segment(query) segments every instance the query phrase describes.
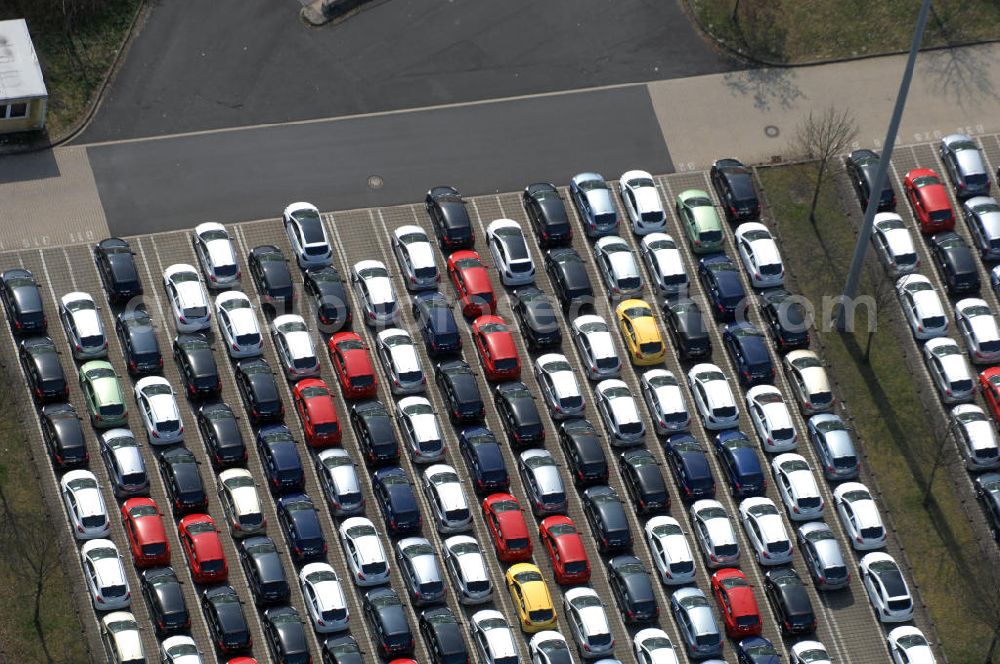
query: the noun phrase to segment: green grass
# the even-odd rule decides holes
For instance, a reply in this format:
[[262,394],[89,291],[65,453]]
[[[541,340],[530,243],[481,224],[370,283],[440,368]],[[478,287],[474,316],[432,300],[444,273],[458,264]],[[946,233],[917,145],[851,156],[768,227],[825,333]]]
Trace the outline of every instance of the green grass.
[[[966,472],[960,467],[940,467],[933,486],[934,501],[925,509],[922,496],[937,448],[935,428],[918,395],[917,384],[910,375],[896,329],[884,313],[879,316],[869,364],[862,361],[868,330],[863,316],[853,333],[816,330],[836,386],[835,392],[846,401],[856,431],[862,441],[866,462],[876,477],[884,506],[890,511],[899,543],[905,548],[919,590],[938,629],[941,645],[952,664],[983,661],[991,630],[974,617],[983,615],[985,609],[963,590],[961,568],[975,573],[978,565],[976,540],[949,474]],[[855,242],[854,230],[832,185],[824,187],[817,210],[816,227],[807,220],[815,170],[809,165],[759,168],[759,178],[776,222],[784,259],[793,278],[792,287],[815,303],[841,292]],[[866,272],[860,292],[875,296],[874,270]],[[889,317],[899,318],[890,294],[882,300]]]
[[[772,63],[800,64],[839,58],[872,55],[909,50],[920,2],[913,0],[686,0],[691,10],[704,30],[730,48],[752,58]],[[922,43],[925,47],[960,44],[1000,38],[1000,4],[993,0],[935,0]],[[737,6],[736,21],[732,14]]]

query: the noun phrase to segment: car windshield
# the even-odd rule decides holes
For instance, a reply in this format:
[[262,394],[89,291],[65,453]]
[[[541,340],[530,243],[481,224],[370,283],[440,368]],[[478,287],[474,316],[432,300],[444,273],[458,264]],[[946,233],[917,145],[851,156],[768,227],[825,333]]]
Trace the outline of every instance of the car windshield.
[[699,518],[706,521],[717,519],[728,519],[727,514],[723,508],[716,506],[711,506],[703,508],[697,512]]
[[731,328],[730,331],[733,336],[742,338],[747,337],[759,337],[763,335],[760,332],[750,327],[739,325]]
[[818,368],[822,368],[822,364],[816,357],[810,356],[803,357],[799,357],[792,361],[792,363],[797,369]]
[[168,648],[168,654],[173,657],[196,656],[200,654],[197,646],[192,643],[182,643]]
[[980,411],[968,411],[956,415],[956,419],[963,424],[967,424],[975,422],[987,422],[989,421],[986,415]]
[[379,266],[375,267],[366,267],[358,271],[358,275],[363,279],[366,280],[374,278],[388,278],[388,272],[384,267]]
[[331,455],[322,460],[324,467],[330,469],[342,466],[353,466],[354,462],[349,456]]
[[96,310],[96,305],[92,300],[86,299],[79,299],[66,303],[65,307],[69,312],[75,312],[91,310]]
[[350,538],[355,539],[362,537],[373,536],[377,536],[377,533],[373,526],[368,524],[353,526],[347,529],[346,533]]
[[925,176],[920,176],[913,179],[913,185],[919,188],[931,185],[940,185],[941,183],[940,179],[933,175],[923,175]]
[[188,525],[185,530],[194,535],[215,532],[216,529],[214,523],[207,521],[198,521]]
[[649,385],[654,389],[658,389],[664,387],[677,386],[678,382],[674,376],[662,374],[648,378]]
[[960,355],[962,354],[957,345],[953,343],[941,343],[933,348],[932,351],[934,355],[941,357],[952,355]]
[[479,268],[483,267],[481,261],[477,258],[467,257],[469,258],[465,258],[459,259],[455,261],[455,266],[460,270],[472,268]]
[[602,394],[609,399],[625,398],[630,397],[630,392],[627,387],[619,386],[611,386],[602,390]]
[[480,331],[484,334],[490,334],[500,332],[508,332],[509,328],[505,324],[499,323],[487,323],[480,326]]
[[628,462],[631,466],[638,467],[658,464],[649,451],[644,451],[632,455],[628,458]]
[[219,305],[226,311],[232,311],[240,309],[253,309],[249,301],[241,298],[230,298]]
[[112,559],[116,559],[118,555],[117,551],[111,547],[98,547],[96,548],[90,549],[87,555],[93,560]]
[[633,318],[652,317],[652,311],[647,307],[638,307],[630,307],[623,312],[626,317]]
[[571,251],[554,256],[554,260],[560,264],[568,264],[572,263],[581,264],[583,259],[576,253]]
[[307,332],[308,330],[303,321],[299,320],[295,320],[291,321],[285,322],[278,326],[278,330],[284,333],[299,332]]
[[542,455],[532,456],[524,459],[524,463],[528,468],[533,469],[549,466],[554,466],[555,462],[551,456],[546,454]]
[[98,488],[97,482],[92,478],[77,478],[72,480],[67,483],[68,488],[74,492],[85,489],[94,489]]
[[771,239],[771,235],[768,231],[760,229],[753,229],[746,231],[742,234],[743,238],[750,242],[761,240]]
[[571,365],[566,360],[555,360],[544,364],[543,369],[547,372],[551,373],[572,371]]
[[701,196],[692,196],[684,199],[684,204],[690,207],[712,207],[713,205],[712,201],[708,198]]
[[700,595],[692,595],[680,599],[679,604],[686,609],[690,609],[700,607],[708,607],[709,603],[705,597]]
[[106,623],[109,631],[113,633],[119,633],[129,631],[137,631],[138,629],[137,623],[133,620],[118,620]]
[[588,322],[580,326],[580,331],[586,334],[604,332],[608,332],[609,328],[603,321],[601,322]]
[[728,261],[720,261],[718,262],[710,262],[705,264],[708,270],[714,273],[723,272],[736,272],[737,270],[736,266],[732,263]]
[[101,367],[93,369],[87,371],[86,376],[89,380],[96,380],[104,378],[115,378],[116,376],[114,370],[106,367]]
[[780,467],[784,472],[789,473],[803,471],[809,471],[809,466],[804,460],[798,459],[791,459],[781,464]]
[[696,374],[694,378],[700,382],[723,381],[726,381],[725,375],[720,371],[710,370],[712,371],[702,371]]
[[595,179],[591,179],[589,180],[582,180],[577,183],[578,188],[582,191],[587,191],[601,189],[608,189],[607,185],[603,180]]
[[987,306],[981,305],[971,305],[962,309],[962,313],[966,316],[970,317],[979,316],[991,316],[991,311]]
[[541,575],[538,571],[531,570],[526,571],[515,574],[514,577],[519,583],[538,582],[544,581]]
[[459,482],[458,476],[455,472],[449,471],[443,471],[435,474],[428,479],[436,486],[439,486],[449,484],[455,484]]
[[172,395],[172,390],[169,385],[161,383],[156,383],[145,387],[142,389],[142,393],[148,396]]
[[402,550],[409,557],[430,556],[434,555],[434,548],[427,542],[421,542],[423,543],[413,544]]
[[744,650],[753,657],[777,656],[777,652],[770,643],[763,642],[761,643],[755,643],[748,646],[744,646]]

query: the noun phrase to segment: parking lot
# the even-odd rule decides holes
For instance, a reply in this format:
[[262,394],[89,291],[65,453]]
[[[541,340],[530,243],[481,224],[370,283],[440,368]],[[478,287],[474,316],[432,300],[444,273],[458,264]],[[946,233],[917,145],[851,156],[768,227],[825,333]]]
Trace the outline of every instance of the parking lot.
[[[101,284],[88,246],[80,245],[1,254],[0,268],[24,267],[32,271],[41,285],[53,341],[60,347],[73,403],[81,414],[86,411],[81,391],[74,380],[70,349],[55,317],[59,296],[72,291],[87,291],[103,304],[101,313],[105,331],[113,330],[114,309],[103,301]],[[408,205],[327,213],[323,215],[334,249],[334,263],[345,276],[353,263],[365,259],[380,259],[389,269],[400,304],[407,293],[390,248],[391,230],[404,224],[417,224],[434,236],[422,203]],[[820,594],[807,584],[819,622],[815,638],[825,644],[835,661],[858,663],[885,660],[884,632],[871,609],[855,567],[848,589]],[[157,336],[165,361],[163,374],[178,392],[183,380],[166,352],[175,336],[160,279],[165,268],[176,263],[197,264],[188,231],[129,237],[144,286],[146,306],[157,324]],[[307,448],[302,445],[307,491],[321,511],[329,561],[343,581],[351,618],[351,632],[366,653],[378,652],[361,614],[361,594],[354,586],[312,462],[305,462]],[[593,572],[590,584],[605,600],[619,659],[631,662],[631,636],[638,630],[625,624],[609,592],[607,575],[581,507],[580,494],[570,489],[567,514],[582,532]],[[654,178],[668,210],[668,231],[678,240],[691,281],[691,295],[706,313],[711,309],[696,277],[697,263],[670,208],[678,192],[697,187],[715,196],[705,172],[690,172]],[[724,475],[713,454],[708,456],[719,488],[718,497],[733,520],[742,551],[741,568],[752,582],[764,620],[764,636],[776,644],[782,643],[780,627],[763,595],[763,571],[753,560],[752,549],[738,523],[738,504],[725,490]],[[293,256],[279,218],[229,225],[244,277],[243,289],[260,312],[264,309],[250,281],[246,258],[253,246],[272,243]],[[477,249],[487,265],[493,264],[485,242],[487,224],[498,218],[514,219],[531,235],[518,192],[467,199],[477,235]],[[191,578],[174,528],[168,527],[173,567],[182,581],[192,619],[191,633],[207,661],[218,661],[199,607],[198,587]],[[269,659],[258,616],[240,567],[233,541],[225,531],[222,536],[230,571],[229,581],[241,596],[253,633],[253,653],[261,662]],[[215,491],[215,478],[191,408],[180,403],[188,448],[196,455],[209,496],[209,512],[220,526],[226,521]],[[517,633],[517,616],[504,585],[505,566],[497,560],[483,520],[473,508],[474,534],[487,556],[495,590],[491,606],[503,612]],[[430,380],[426,395],[440,415],[448,449],[447,459],[463,480],[471,507],[476,507],[466,466],[458,454],[455,430],[448,425],[441,396]],[[105,470],[99,459],[96,436],[88,435],[92,470],[101,482],[112,519],[113,538],[124,557],[129,552]],[[698,587],[710,595],[710,573],[697,551],[687,510],[674,482],[668,479],[673,515],[680,521],[695,552]],[[570,632],[560,610],[561,596],[531,517],[527,511],[536,565],[543,569],[559,615],[558,630],[569,638]],[[573,364],[587,401],[585,416],[601,431],[601,423],[570,337],[568,321],[562,316],[563,352]],[[562,187],[574,224],[573,245],[586,263],[597,292],[602,284],[589,244]],[[745,397],[716,326],[710,324],[714,362],[726,372],[739,402]],[[668,611],[671,589],[656,583],[659,623],[681,652],[683,642]],[[224,379],[221,399],[240,412],[240,400],[225,351],[214,350]],[[819,486],[827,506],[826,521],[834,530],[846,555],[854,555],[834,510],[831,486],[820,478]],[[655,577],[655,568],[642,535],[643,519],[628,509],[635,553]],[[164,507],[168,502],[152,449],[144,444],[143,453],[151,477],[150,497]],[[798,450],[815,470],[821,467],[807,436],[805,423],[796,409],[790,407],[800,442]],[[390,540],[379,517],[367,472],[360,472],[368,508],[366,514],[375,523],[387,551]],[[348,408],[335,389],[344,435],[343,445],[363,469],[362,457],[346,418]],[[639,407],[647,432],[646,443],[668,478],[669,468],[645,407]],[[141,624],[150,625],[134,568],[126,561],[133,598],[131,609]],[[321,341],[300,276],[296,275],[296,309],[313,329],[317,348]],[[542,400],[529,363],[536,356],[517,334],[523,380]],[[927,167],[937,156],[921,147],[896,153],[899,174],[911,168],[903,163],[909,157]],[[109,357],[129,393],[128,376],[118,339],[109,334]],[[501,316],[512,323],[509,298],[493,269],[489,270]],[[291,557],[281,556],[292,588],[292,606],[306,616]],[[292,407],[290,385],[284,384],[285,421],[299,441],[304,434]],[[440,551],[442,539],[433,527],[424,495],[416,492],[424,517],[423,533]],[[281,543],[273,498],[261,489],[270,536]],[[691,363],[682,362],[670,347],[664,365],[683,382]],[[460,322],[465,358],[475,368],[478,364],[469,327]],[[638,398],[640,372],[625,361],[621,377]],[[628,495],[609,447],[610,483],[624,499]],[[265,482],[256,449],[248,444],[248,467],[263,488]],[[556,427],[544,414],[547,448],[559,457]],[[598,296],[595,312],[612,325],[616,317],[608,300]],[[710,437],[693,416],[691,430],[706,451],[713,448]],[[511,472],[511,491],[525,507],[529,502],[516,472]],[[500,436],[502,428],[493,405],[488,402],[486,425]],[[128,395],[129,428],[138,434],[144,428]],[[462,608],[450,590],[447,603],[459,617],[487,607]],[[153,629],[141,632],[147,658],[157,651]],[[335,374],[325,351],[320,353],[323,377],[333,386]],[[400,463],[415,484],[422,474],[404,453]],[[419,337],[408,307],[402,306],[401,326]],[[779,369],[775,378],[788,403],[794,404],[785,375]],[[267,336],[264,356],[272,367],[280,367],[272,341]],[[554,292],[545,270],[537,269],[536,283],[544,292]],[[531,236],[527,240],[535,265],[541,268],[543,256]],[[639,244],[624,224],[620,233],[638,257]],[[245,442],[255,438],[247,417],[239,418]],[[374,347],[374,334],[358,322],[353,328]],[[731,231],[725,231],[727,255],[738,257]],[[509,471],[516,468],[515,453],[501,444]],[[425,372],[434,365],[421,343],[417,345]],[[994,138],[985,151],[995,165],[1000,144]],[[810,578],[799,552],[793,562],[803,580]],[[319,660],[321,638],[309,632],[315,662]],[[752,436],[752,426],[741,405],[740,429]],[[755,306],[749,309],[749,318],[759,329],[766,329]],[[379,398],[388,405],[395,401],[382,379]],[[401,598],[407,595],[394,568],[391,583]],[[418,634],[415,660],[430,661]],[[901,561],[898,543],[891,536],[886,551]],[[916,625],[930,629],[918,600]],[[646,278],[643,299],[651,303],[657,300]],[[771,480],[766,494],[780,507],[781,501]],[[527,661],[527,639],[517,638],[522,661]],[[439,289],[454,301],[454,291],[444,278]],[[490,389],[479,371],[480,392],[486,397]],[[985,287],[983,295],[994,309],[998,301]],[[561,470],[566,488],[574,486],[564,465]],[[754,292],[744,272],[740,271],[746,293]],[[409,618],[415,631],[418,610],[410,609]],[[33,407],[26,389],[20,407]],[[358,302],[350,289],[351,309],[358,312]],[[46,492],[56,495],[56,474]],[[6,343],[7,358],[13,360],[13,345]],[[732,648],[728,645],[723,656],[733,662]],[[772,361],[777,368],[781,359],[772,349]],[[438,268],[444,268],[444,256],[437,254]],[[627,219],[616,197],[620,219]],[[785,529],[792,535],[794,526],[786,520]],[[872,483],[864,468],[861,481]],[[902,198],[898,210],[906,217]]]

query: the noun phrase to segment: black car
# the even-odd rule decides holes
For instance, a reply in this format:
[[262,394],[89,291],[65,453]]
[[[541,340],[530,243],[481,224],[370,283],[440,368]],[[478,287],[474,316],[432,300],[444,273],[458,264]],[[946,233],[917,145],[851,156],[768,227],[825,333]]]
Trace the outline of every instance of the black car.
[[536,286],[526,286],[515,290],[512,305],[512,311],[520,329],[530,349],[536,349],[557,346],[561,343],[562,339],[558,316],[550,298]]
[[[845,167],[859,202],[862,211],[866,210],[872,192],[874,188],[874,182],[880,159],[879,154],[869,149],[861,149],[851,152],[845,159]],[[877,210],[878,212],[895,210],[896,199],[890,178],[887,172],[879,198]]]
[[932,259],[935,263],[950,295],[978,293],[980,289],[980,281],[977,270],[977,260],[973,251],[963,238],[953,231],[947,231],[932,235],[929,240]]
[[294,291],[292,279],[287,260],[279,248],[272,245],[264,245],[252,248],[247,260],[251,278],[261,299],[265,304],[272,305],[276,311],[283,313],[288,310],[294,297]]
[[738,500],[754,496],[763,496],[766,490],[766,478],[756,451],[756,445],[742,432],[737,429],[728,429],[718,433],[714,440],[714,449],[725,477],[730,487],[731,495]]
[[218,368],[207,336],[203,334],[178,334],[173,343],[173,354],[185,383],[185,386],[190,397],[202,397],[218,395],[221,390],[222,385]]
[[178,446],[163,451],[159,456],[158,464],[160,473],[163,480],[168,498],[176,514],[186,514],[194,512],[205,512],[208,504],[207,497],[198,468],[198,462],[193,454],[186,447]]
[[485,416],[485,409],[474,372],[465,360],[457,359],[435,364],[435,381],[448,407],[449,417],[453,424],[481,422]]
[[523,383],[516,381],[499,383],[494,389],[495,404],[503,427],[511,444],[516,447],[523,447],[535,444],[541,444],[545,436],[541,418],[535,403],[535,398]]
[[704,498],[712,498],[715,494],[715,480],[711,473],[708,457],[696,439],[690,433],[681,433],[670,436],[664,443],[664,451],[672,472],[678,485],[681,496],[685,501],[692,501]]
[[157,633],[161,637],[189,629],[191,623],[182,588],[173,569],[169,567],[157,567],[144,570],[139,576],[141,593],[149,608],[150,618],[154,625]]
[[44,313],[41,295],[37,284],[31,272],[24,269],[17,268],[3,272],[0,276],[2,284],[0,288],[0,299],[3,303],[7,317],[15,334],[28,333],[44,333],[47,327],[47,319]]
[[592,306],[594,301],[594,291],[584,262],[576,250],[570,247],[561,247],[548,250],[544,258],[544,265],[553,287],[557,298],[565,311],[574,310],[574,314]]
[[398,443],[389,412],[379,400],[365,400],[352,403],[350,407],[350,419],[353,431],[367,462],[375,466],[393,463],[397,463],[399,458],[399,448]]
[[809,324],[809,317],[802,302],[802,298],[795,297],[783,288],[768,289],[760,294],[760,311],[763,319],[770,330],[776,349],[781,352],[808,346],[810,339],[808,330]]
[[781,624],[782,632],[786,635],[809,633],[815,631],[817,623],[815,615],[806,587],[794,569],[788,565],[769,570],[765,575],[764,586],[765,594],[774,611],[776,617]]
[[127,309],[118,314],[115,321],[115,332],[121,344],[126,363],[129,373],[135,376],[160,372],[163,366],[163,360],[151,318],[145,308],[141,307],[133,309]]
[[299,564],[320,558],[328,550],[322,530],[319,514],[308,495],[300,493],[282,495],[276,502],[277,520],[292,552],[293,559]]
[[312,297],[317,310],[317,317],[323,331],[330,333],[338,331],[352,322],[353,316],[349,304],[348,296],[344,287],[344,281],[338,270],[331,266],[309,268],[303,272],[304,291],[308,296]]
[[635,448],[622,453],[619,458],[619,462],[622,473],[623,483],[630,496],[637,511],[641,514],[650,514],[668,511],[670,504],[668,490],[658,463],[649,450],[645,448]]
[[419,630],[425,642],[433,664],[465,664],[470,661],[470,656],[466,646],[459,621],[448,607],[437,607],[423,610],[419,618]]
[[666,303],[663,310],[664,319],[673,344],[678,350],[682,359],[688,360],[709,357],[712,352],[711,340],[699,305],[693,300],[685,298]]
[[256,437],[258,450],[265,475],[272,492],[279,494],[302,491],[304,487],[304,472],[300,456],[297,449],[298,445],[286,425],[274,424],[261,427],[258,431]]
[[62,401],[68,398],[69,388],[59,357],[59,352],[51,338],[43,336],[33,336],[22,339],[19,345],[19,357],[28,380],[29,388],[36,403],[43,404],[58,400]]
[[544,248],[557,245],[568,244],[573,236],[572,229],[564,202],[556,187],[550,183],[533,183],[526,187],[522,195],[522,203],[540,246]]
[[412,314],[415,321],[419,326],[428,354],[434,356],[459,352],[462,347],[462,340],[452,310],[452,306],[445,297],[439,291],[424,291],[413,296],[412,305]]
[[598,549],[603,553],[623,551],[631,548],[633,539],[624,506],[616,491],[608,486],[594,486],[586,489],[583,493],[583,511],[597,541]]
[[399,656],[412,655],[414,648],[414,638],[402,602],[394,590],[390,588],[376,588],[365,593],[362,608],[366,620],[372,631],[372,636],[379,648],[381,655],[386,658]]
[[305,626],[296,609],[289,606],[267,608],[263,613],[262,627],[273,661],[277,664],[310,664],[311,658]]
[[587,419],[570,419],[562,423],[559,428],[559,443],[570,471],[577,486],[585,486],[608,483],[609,469],[600,436],[594,426]]
[[725,158],[715,161],[710,170],[710,178],[724,209],[727,220],[731,223],[755,221],[760,218],[760,204],[753,181],[752,173],[739,161],[733,158]]
[[109,300],[114,303],[120,303],[142,294],[143,291],[134,259],[134,254],[126,241],[119,238],[113,237],[102,240],[94,248],[93,253],[98,272]]
[[607,566],[610,588],[624,619],[627,624],[643,623],[655,620],[660,615],[650,575],[639,559],[631,555],[620,555],[609,559]]
[[976,496],[986,514],[988,526],[994,540],[1000,541],[1000,473],[988,472],[977,476],[974,481]]
[[459,433],[459,451],[467,465],[477,493],[482,494],[507,491],[510,484],[509,476],[500,447],[493,432],[482,426],[473,426],[462,429]]
[[429,190],[425,199],[426,209],[431,220],[435,235],[444,251],[449,252],[464,248],[472,248],[475,242],[475,234],[465,203],[460,194],[453,186],[438,186]]
[[718,321],[731,321],[737,319],[737,312],[744,307],[747,301],[746,292],[741,281],[738,268],[727,255],[719,253],[706,256],[699,260],[698,275],[712,309],[713,316]]
[[741,385],[748,387],[760,384],[773,382],[775,373],[764,334],[749,322],[739,322],[726,325],[723,329],[723,343],[738,375]]
[[282,421],[284,417],[284,407],[280,398],[278,386],[272,369],[264,359],[260,358],[241,359],[236,365],[235,378],[238,390],[250,415],[251,420],[256,424]]
[[372,492],[385,523],[388,534],[396,537],[415,533],[421,531],[422,519],[414,489],[405,471],[397,466],[377,469],[372,475]]
[[48,452],[54,464],[61,470],[85,465],[89,460],[84,433],[79,415],[71,404],[65,403],[48,404],[42,408],[39,416],[42,433]]
[[239,596],[231,586],[214,586],[205,590],[202,595],[202,608],[213,643],[218,650],[225,654],[238,653],[249,649],[252,644],[252,639]]
[[271,538],[264,536],[253,536],[238,542],[237,553],[255,602],[259,605],[267,605],[287,602],[290,595],[290,589],[277,547]]
[[218,470],[245,463],[248,457],[247,451],[237,419],[230,406],[222,402],[202,405],[197,412],[197,425],[214,468]]
[[353,636],[347,635],[345,636],[335,636],[329,637],[323,642],[322,649],[322,660],[323,664],[363,664],[364,660],[359,645]]

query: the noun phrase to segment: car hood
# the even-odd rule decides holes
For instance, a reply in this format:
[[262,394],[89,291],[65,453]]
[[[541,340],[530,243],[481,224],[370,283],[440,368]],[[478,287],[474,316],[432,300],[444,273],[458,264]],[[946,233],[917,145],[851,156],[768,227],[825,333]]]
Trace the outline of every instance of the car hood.
[[965,149],[954,152],[961,172],[966,175],[985,174],[987,172],[980,154],[978,150]]
[[133,282],[138,282],[138,275],[131,254],[109,254],[108,259],[112,273],[116,281],[120,283]]
[[656,188],[644,186],[631,189],[635,197],[637,210],[641,213],[645,212],[662,211],[662,206]]
[[774,429],[783,429],[792,428],[792,423],[790,418],[790,414],[786,406],[782,403],[773,402],[764,404],[763,410],[768,420]]
[[677,385],[666,385],[656,389],[655,394],[657,399],[664,409],[665,413],[682,412],[686,411],[682,389]]
[[207,303],[200,282],[190,281],[180,282],[175,284],[182,308],[199,307],[206,307]]
[[734,271],[723,271],[714,273],[715,281],[720,294],[724,298],[743,297],[744,291],[738,272]]
[[999,338],[997,324],[993,316],[989,315],[981,315],[979,316],[973,316],[968,319],[976,338],[980,343],[988,341],[994,341]]
[[417,440],[422,442],[427,441],[441,440],[441,433],[438,426],[436,416],[432,414],[417,414],[410,417]]
[[235,503],[240,511],[244,513],[261,513],[261,507],[258,494],[254,487],[247,486],[245,487],[237,487],[231,491]]
[[315,354],[311,338],[307,331],[293,331],[285,334],[289,351],[294,359],[315,357]]
[[685,536],[681,534],[671,535],[661,539],[665,551],[671,562],[689,561],[693,559],[691,551]]
[[609,189],[602,188],[600,189],[591,189],[583,192],[593,211],[596,215],[605,214],[614,214],[615,210]]
[[479,293],[491,292],[492,288],[487,271],[482,267],[473,267],[471,268],[466,268],[461,271],[461,276],[469,292],[474,294]]
[[486,571],[485,562],[482,556],[478,554],[466,554],[456,557],[463,577],[467,582],[482,581],[488,581],[489,577]]
[[619,251],[608,254],[614,274],[620,279],[635,278],[639,276],[638,268],[634,259],[630,252]]
[[356,539],[355,543],[359,558],[362,565],[379,562],[385,562],[385,558],[381,543],[377,535],[368,535]]
[[402,345],[390,347],[390,352],[394,365],[400,373],[414,372],[420,370],[419,361],[414,347],[411,343],[410,345]]
[[575,262],[569,263],[557,264],[563,276],[567,288],[571,290],[575,290],[591,286],[590,281],[585,268],[582,264]]
[[722,545],[737,544],[736,539],[729,519],[716,518],[718,519],[710,519],[704,522],[707,528],[712,541],[717,546]]
[[549,493],[558,491],[562,491],[562,485],[557,466],[541,466],[531,470],[532,473],[542,493]]
[[821,497],[814,477],[811,471],[803,470],[786,473],[792,486],[794,496],[798,499],[814,497]]
[[709,407],[713,409],[729,407],[733,407],[736,405],[732,391],[729,387],[727,382],[723,381],[711,381],[704,384],[705,390],[708,400]]
[[781,263],[780,255],[775,242],[771,239],[761,239],[753,242],[751,246],[754,254],[756,256],[758,264],[762,265],[779,264]]
[[828,377],[825,370],[821,367],[808,367],[799,370],[808,389],[811,393],[820,392],[830,392],[830,387]]
[[639,416],[636,403],[634,399],[629,397],[619,397],[611,400],[610,403],[611,408],[618,422],[622,424],[639,421]]
[[97,310],[81,310],[71,314],[77,326],[77,330],[81,337],[87,337],[101,335],[103,334],[103,327],[99,316]]
[[383,304],[396,302],[390,280],[384,277],[374,277],[367,279],[368,288],[372,304]]
[[682,274],[685,272],[683,263],[679,249],[662,249],[655,252],[654,255],[659,272],[664,276],[668,276]]
[[414,268],[434,267],[435,263],[433,250],[429,242],[412,242],[406,246]]
[[231,265],[236,264],[236,259],[233,250],[231,242],[221,239],[210,241],[206,244],[211,262],[216,267]]
[[163,421],[180,420],[176,402],[173,396],[165,394],[158,394],[151,397],[147,397],[154,417],[158,421]]
[[525,317],[531,324],[533,328],[544,332],[553,331],[559,328],[559,323],[554,309],[549,302],[532,302],[524,309]]
[[441,503],[445,511],[464,509],[468,509],[468,505],[461,488],[461,484],[448,484],[435,487],[440,498]]

